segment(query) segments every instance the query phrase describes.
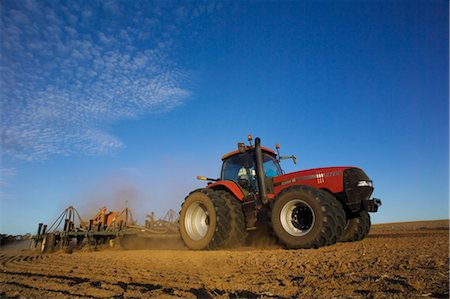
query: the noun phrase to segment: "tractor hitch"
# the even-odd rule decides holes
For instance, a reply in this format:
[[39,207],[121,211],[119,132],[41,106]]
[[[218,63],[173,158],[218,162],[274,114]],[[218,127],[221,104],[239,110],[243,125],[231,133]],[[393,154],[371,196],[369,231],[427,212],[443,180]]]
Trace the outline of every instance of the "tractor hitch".
[[368,212],[377,212],[378,210],[378,209],[382,204],[381,200],[377,198],[374,198],[370,200],[365,200],[364,199],[363,204],[365,208]]

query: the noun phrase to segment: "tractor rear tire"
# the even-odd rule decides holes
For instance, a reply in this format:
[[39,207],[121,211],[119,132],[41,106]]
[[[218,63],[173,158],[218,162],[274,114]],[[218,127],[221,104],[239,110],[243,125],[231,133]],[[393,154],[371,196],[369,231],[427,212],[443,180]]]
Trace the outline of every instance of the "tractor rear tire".
[[224,246],[226,248],[234,248],[239,247],[243,245],[248,235],[245,226],[245,219],[243,211],[241,202],[237,198],[226,191],[214,191],[224,199],[226,203],[230,213],[230,232],[226,241],[225,239]]
[[180,235],[186,246],[191,249],[198,250],[207,250],[216,249],[223,247],[230,233],[230,214],[225,199],[211,189],[197,189],[189,194],[182,205],[180,213],[179,223]]
[[322,190],[307,186],[302,186],[298,185],[289,187],[284,190],[272,201],[271,210],[271,224],[275,235],[280,243],[286,247],[294,249],[305,248],[318,248],[336,243],[342,235],[345,224],[345,213],[341,205],[334,196]]
[[361,240],[365,238],[369,232],[371,227],[371,223],[370,216],[367,211],[364,210],[359,213],[358,217],[353,218],[347,220],[347,225],[344,230],[344,232],[340,239],[341,242],[350,242],[357,241]]

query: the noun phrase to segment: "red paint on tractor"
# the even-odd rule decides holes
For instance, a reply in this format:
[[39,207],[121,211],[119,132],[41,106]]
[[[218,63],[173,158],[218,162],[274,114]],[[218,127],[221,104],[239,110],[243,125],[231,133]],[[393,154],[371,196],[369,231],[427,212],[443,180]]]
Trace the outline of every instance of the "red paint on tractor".
[[233,194],[235,197],[241,201],[243,201],[244,197],[244,195],[240,188],[239,188],[235,182],[231,181],[221,181],[214,183],[210,184],[205,188],[207,188],[215,190],[226,190]]
[[338,193],[344,191],[343,180],[343,171],[347,169],[353,167],[327,167],[323,168],[318,168],[299,171],[286,174],[279,176],[273,178],[274,184],[274,193],[277,194],[287,187],[294,185],[305,185],[313,187],[320,189],[326,189],[334,193]]

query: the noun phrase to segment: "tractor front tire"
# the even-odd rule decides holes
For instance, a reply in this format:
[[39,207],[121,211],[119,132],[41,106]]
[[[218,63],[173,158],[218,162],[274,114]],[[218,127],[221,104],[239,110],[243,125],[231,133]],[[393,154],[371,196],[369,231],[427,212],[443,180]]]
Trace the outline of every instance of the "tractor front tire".
[[318,248],[336,243],[342,235],[345,224],[345,213],[341,205],[334,196],[322,190],[307,186],[291,186],[282,191],[273,201],[271,207],[271,224],[275,235],[280,243],[286,247],[294,249],[305,248]]
[[230,213],[224,198],[212,190],[208,189],[199,189],[190,193],[186,198],[181,208],[179,222],[180,235],[186,246],[191,249],[198,250],[205,250],[217,249],[224,246],[225,242],[228,238],[230,233]]
[[371,227],[371,221],[368,212],[364,210],[365,211],[361,211],[357,217],[351,219],[347,219],[347,224],[344,230],[344,232],[340,239],[341,242],[350,242],[357,241],[361,240],[365,238],[369,232]]

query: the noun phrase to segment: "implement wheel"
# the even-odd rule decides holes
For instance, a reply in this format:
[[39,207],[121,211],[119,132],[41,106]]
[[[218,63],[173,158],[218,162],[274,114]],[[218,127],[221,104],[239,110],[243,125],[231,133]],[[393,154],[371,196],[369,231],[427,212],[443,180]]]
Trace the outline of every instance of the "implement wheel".
[[47,253],[52,252],[55,250],[56,240],[56,235],[53,233],[48,233],[50,234],[46,234],[43,239],[41,245],[41,253]]
[[189,194],[182,206],[180,213],[179,226],[181,237],[188,248],[196,250],[209,249],[216,249],[222,247],[230,234],[230,216],[228,208],[224,198],[212,190],[206,189],[198,189]]
[[271,216],[271,222],[274,232],[280,243],[288,248],[316,248],[333,244],[341,237],[345,223],[345,213],[339,202],[330,194],[322,190],[306,186],[291,186],[282,191],[272,203]]

